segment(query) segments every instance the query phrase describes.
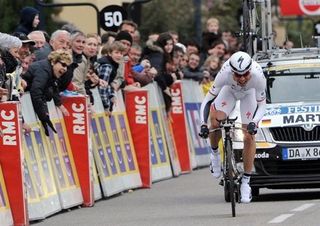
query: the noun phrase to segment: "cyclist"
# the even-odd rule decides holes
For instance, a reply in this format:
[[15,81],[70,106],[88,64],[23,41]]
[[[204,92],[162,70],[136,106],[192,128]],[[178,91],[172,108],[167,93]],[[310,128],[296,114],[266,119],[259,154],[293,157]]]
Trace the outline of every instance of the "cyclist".
[[212,151],[210,158],[211,162],[210,169],[214,177],[219,178],[221,174],[221,169],[220,152],[218,149],[218,143],[221,137],[221,131],[216,131],[209,134],[209,130],[207,120],[210,113],[210,128],[218,128],[219,126],[217,119],[221,120],[226,118],[232,111],[235,107],[237,100],[240,100],[240,107],[242,126],[244,129],[244,145],[243,152],[244,172],[242,177],[240,190],[242,203],[249,203],[251,199],[250,177],[253,167],[256,149],[255,142],[255,135],[257,131],[257,127],[258,123],[264,115],[266,106],[266,96],[265,92],[266,86],[266,81],[262,69],[258,63],[253,60],[246,52],[238,51],[231,56],[223,65],[216,77],[214,83],[205,97],[201,105],[200,114],[202,123],[199,135],[204,139],[210,137],[210,143]]

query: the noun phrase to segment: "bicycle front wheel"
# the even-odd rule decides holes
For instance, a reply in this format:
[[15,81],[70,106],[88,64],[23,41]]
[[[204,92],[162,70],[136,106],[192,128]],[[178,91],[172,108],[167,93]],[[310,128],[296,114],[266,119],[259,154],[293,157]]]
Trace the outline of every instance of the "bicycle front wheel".
[[229,198],[231,203],[232,215],[234,218],[236,215],[236,208],[235,210],[236,204],[236,192],[235,175],[235,171],[233,163],[234,163],[233,153],[232,144],[231,140],[228,140],[228,138],[225,142],[226,158],[226,162],[227,174],[228,180],[226,181],[229,189]]

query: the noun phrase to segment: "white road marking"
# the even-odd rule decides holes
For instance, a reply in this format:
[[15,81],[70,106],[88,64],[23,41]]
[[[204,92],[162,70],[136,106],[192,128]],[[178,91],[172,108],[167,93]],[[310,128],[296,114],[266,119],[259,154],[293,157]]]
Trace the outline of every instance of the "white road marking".
[[[290,217],[291,217],[295,214],[282,214],[278,216],[269,221],[268,223],[272,224],[276,224],[281,223]],[[304,204],[291,210],[291,212],[296,212],[303,211],[315,205],[316,204],[310,203],[306,203],[308,204]]]
[[316,204],[308,203],[306,204],[304,204],[292,210],[290,210],[296,212],[305,210],[315,205]]
[[284,214],[280,215],[276,217],[267,223],[274,224],[281,223],[290,217],[294,215],[295,214]]

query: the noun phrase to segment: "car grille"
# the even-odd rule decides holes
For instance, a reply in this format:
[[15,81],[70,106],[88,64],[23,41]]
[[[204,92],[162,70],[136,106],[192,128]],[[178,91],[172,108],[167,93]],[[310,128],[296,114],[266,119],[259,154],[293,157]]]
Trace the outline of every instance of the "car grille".
[[307,131],[302,127],[280,127],[270,128],[270,131],[275,141],[286,141],[290,142],[309,141],[319,141],[320,133],[320,126],[315,126],[311,131]]
[[255,166],[258,173],[258,174],[263,175],[309,175],[320,174],[320,167],[319,160],[305,160],[307,161],[295,160],[285,161],[273,160],[267,159],[269,160],[255,160]]

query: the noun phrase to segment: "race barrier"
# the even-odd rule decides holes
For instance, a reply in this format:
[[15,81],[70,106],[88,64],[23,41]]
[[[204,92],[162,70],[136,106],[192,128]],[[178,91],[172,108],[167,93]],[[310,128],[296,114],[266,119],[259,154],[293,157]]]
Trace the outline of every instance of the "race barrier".
[[29,219],[32,220],[41,220],[61,210],[62,209],[59,198],[56,184],[54,178],[51,158],[49,155],[49,148],[46,136],[35,114],[29,93],[27,93],[21,97],[21,110],[24,118],[24,122],[31,127],[31,132],[23,134],[23,140],[22,140],[25,159],[24,170],[26,190],[27,190],[28,209]]
[[52,160],[53,166],[54,176],[56,183],[60,202],[62,209],[66,209],[83,204],[83,199],[80,187],[80,185],[70,144],[66,129],[65,123],[61,112],[54,104],[51,100],[48,104],[49,114],[53,124],[57,132],[56,134],[49,128],[49,137],[46,137],[46,140],[49,144],[49,155]]
[[94,100],[93,111],[91,122],[92,130],[94,139],[93,140],[93,151],[103,194],[105,197],[113,195],[129,189],[140,187],[142,184],[131,135],[125,110],[122,94],[119,90],[117,94],[117,103],[110,118],[106,116],[97,88],[93,90]]
[[[10,102],[6,103],[1,103],[0,114],[0,123],[2,131],[2,135],[0,138],[0,164],[5,182],[5,186],[7,191],[9,203],[4,206],[10,206],[14,223],[16,225],[28,225],[29,223],[27,209],[24,183],[23,164],[23,158],[21,136],[21,128],[19,120],[19,113],[20,111],[18,102]],[[8,219],[6,216],[5,219],[8,224]],[[6,198],[2,197],[2,200],[6,200]]]
[[63,103],[64,107],[68,110],[69,114],[68,116],[64,116],[65,126],[66,124],[66,130],[70,143],[71,149],[75,163],[76,169],[79,179],[83,200],[83,205],[88,207],[94,205],[94,193],[92,171],[93,169],[91,165],[90,156],[90,129],[88,107],[87,98],[84,96],[72,96],[63,98]]
[[0,168],[0,222],[2,226],[6,226],[13,225],[13,220],[9,202],[7,191],[5,184],[3,175],[1,167]]
[[[200,123],[199,110],[202,96],[200,87],[191,81],[176,82],[171,88],[172,98],[172,108],[170,112],[166,112],[161,90],[156,83],[149,84],[142,89],[131,89],[116,92],[117,101],[111,116],[106,115],[97,88],[93,89],[94,105],[88,109],[87,97],[79,95],[73,95],[63,96],[62,102],[70,114],[64,116],[52,101],[47,103],[51,120],[58,133],[55,133],[49,127],[49,136],[45,135],[44,130],[34,111],[29,93],[22,95],[21,104],[14,102],[5,102],[0,104],[0,124],[4,134],[0,146],[0,165],[2,169],[3,180],[0,173],[0,225],[28,225],[30,221],[43,219],[62,210],[81,205],[88,207],[94,206],[95,200],[114,195],[134,188],[152,188],[152,183],[190,172],[195,168],[209,164],[209,149],[202,139],[198,138]],[[21,133],[21,122],[19,122],[19,112],[23,117],[24,122],[32,128],[30,133]]]
[[149,131],[150,133],[149,124],[149,108],[148,101],[149,99],[147,90],[126,90],[124,94],[125,94],[126,111],[128,118],[130,128],[136,153],[137,160],[139,168],[142,187],[146,188],[150,188],[152,181],[151,177],[150,146]]
[[[153,83],[146,86],[146,88],[149,92],[150,116],[149,118],[150,122],[150,146],[151,164],[152,182],[159,181],[165,179],[171,178],[173,176],[171,168],[171,165],[174,166],[177,159],[170,158],[168,148],[168,143],[166,138],[166,134],[170,131],[164,128],[168,125],[165,122],[164,104],[162,101],[163,99],[160,95],[160,91],[158,87],[155,83]],[[169,164],[173,162],[174,164]]]
[[[193,162],[192,166],[193,168],[198,167],[205,166],[209,165],[209,157],[210,149],[208,144],[209,142],[206,143],[206,141],[198,136],[200,125],[201,127],[200,114],[200,109],[201,103],[204,97],[202,90],[197,81],[189,80],[182,80],[181,85],[182,89],[182,93],[184,105],[186,120],[187,122],[188,140],[190,144],[191,161]],[[192,89],[192,95],[189,94]]]
[[191,160],[190,158],[191,154],[189,149],[188,136],[188,130],[186,122],[185,113],[185,108],[183,100],[182,91],[182,86],[180,81],[175,83],[171,86],[172,104],[170,113],[172,120],[171,124],[174,132],[173,135],[176,144],[178,148],[177,151],[181,169],[182,172],[191,172],[192,169],[191,164]]

